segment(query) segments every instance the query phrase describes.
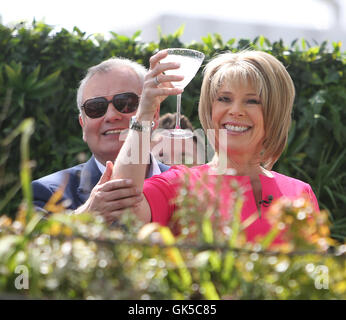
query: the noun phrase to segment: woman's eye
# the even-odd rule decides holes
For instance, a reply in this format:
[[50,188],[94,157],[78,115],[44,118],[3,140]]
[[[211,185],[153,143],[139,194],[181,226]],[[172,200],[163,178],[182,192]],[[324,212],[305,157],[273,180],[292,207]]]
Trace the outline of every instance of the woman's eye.
[[221,102],[230,102],[230,98],[222,96],[220,98],[219,96],[217,100]]
[[247,102],[247,103],[252,104],[260,104],[261,102],[259,100],[255,99],[249,99]]

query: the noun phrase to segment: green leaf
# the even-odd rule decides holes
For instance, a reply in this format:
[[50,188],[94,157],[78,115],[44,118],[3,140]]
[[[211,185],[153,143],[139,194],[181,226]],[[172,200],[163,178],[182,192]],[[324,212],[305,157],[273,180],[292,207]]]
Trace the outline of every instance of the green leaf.
[[334,195],[340,199],[345,203],[346,203],[346,195],[342,194],[338,192],[334,191]]
[[203,239],[205,242],[210,244],[213,243],[213,233],[212,224],[209,218],[210,217],[204,217],[202,223],[202,227]]
[[20,243],[23,239],[23,237],[18,235],[7,235],[1,238],[0,239],[0,261],[2,262],[6,262],[9,257],[11,257],[15,251],[15,249],[16,245]]
[[4,86],[4,80],[2,72],[2,68],[0,64],[0,93],[1,91]]
[[52,94],[51,88],[53,91],[53,93],[56,89],[55,85],[58,79],[61,71],[57,70],[43,79],[38,81],[34,84],[33,85],[31,91],[29,92],[31,96],[35,96],[38,95],[37,97],[41,98],[41,99]]
[[326,175],[327,180],[328,179],[332,178],[335,174],[338,167],[345,161],[346,151],[345,149],[332,163],[332,164],[329,169]]
[[161,227],[160,226],[159,231],[165,244],[168,245],[173,245],[175,243],[175,239],[171,231],[168,227]]
[[24,83],[24,90],[26,91],[30,91],[33,86],[37,81],[39,75],[40,69],[40,65],[38,65],[35,69],[26,79]]
[[136,41],[139,36],[140,36],[142,31],[140,30],[138,30],[132,35],[131,40],[132,40]]
[[201,286],[203,290],[203,294],[207,300],[220,300],[220,298],[213,283],[210,281],[206,281],[202,283]]
[[330,70],[327,75],[324,81],[327,84],[334,83],[338,83],[338,82],[340,78],[339,72],[334,70]]
[[27,223],[25,227],[25,231],[24,232],[25,236],[29,236],[35,229],[39,223],[42,219],[43,217],[42,213],[38,212],[35,212],[32,216],[30,220]]
[[233,217],[231,221],[231,229],[232,231],[230,239],[228,244],[230,248],[234,248],[236,244],[237,238],[240,230],[241,224],[240,220],[241,212],[243,205],[243,200],[242,196],[238,196],[235,201],[233,212]]
[[160,25],[158,25],[157,28],[158,36],[160,40],[163,36],[162,29]]
[[322,107],[326,102],[325,98],[324,97],[326,93],[326,91],[324,90],[320,90],[314,94],[309,100],[309,102],[312,106],[314,114],[320,114],[322,109]]
[[334,136],[339,145],[342,146],[344,142],[343,134],[343,130],[345,130],[345,128],[342,122],[342,117],[341,115],[342,109],[339,109],[339,106],[333,106],[335,105],[331,106],[330,107],[330,111],[332,116],[332,120],[333,130]]
[[272,228],[266,235],[261,242],[261,246],[265,251],[270,246],[275,239],[279,232],[279,230],[275,228]]
[[264,46],[264,37],[265,36],[261,35],[259,37],[259,41],[258,39],[261,48],[265,47]]
[[308,139],[310,131],[310,127],[307,126],[300,134],[299,136],[294,138],[291,143],[292,144],[288,146],[289,150],[289,155],[292,156],[293,156],[301,151],[305,146],[308,142]]
[[234,265],[235,261],[235,256],[233,252],[227,252],[224,260],[223,265],[221,276],[222,280],[226,282],[230,280],[232,275]]
[[209,32],[208,35],[205,37],[203,37],[201,38],[204,43],[205,44],[207,45],[207,47],[212,48],[213,48],[213,41],[212,36]]
[[124,42],[129,42],[130,38],[124,35],[119,35],[117,36],[118,40],[121,40],[119,41],[126,43]]
[[13,86],[17,83],[17,74],[14,69],[10,66],[9,65],[5,65],[5,72],[9,80],[10,85]]
[[329,187],[330,186],[325,185],[324,188],[324,190],[326,190],[328,194],[329,195],[331,200],[335,207],[337,207],[337,204],[334,196],[333,193]]
[[213,271],[216,272],[220,272],[222,266],[222,262],[220,256],[217,252],[213,251],[211,251],[209,257],[209,261]]
[[184,23],[173,33],[173,37],[178,38],[179,38],[183,35],[185,28],[185,23]]
[[14,198],[14,197],[17,193],[20,190],[21,186],[20,182],[18,182],[8,190],[7,191],[5,195],[0,200],[0,212],[2,212],[2,211],[9,202],[10,200]]
[[237,39],[233,38],[229,40],[229,42],[228,40],[226,44],[231,47],[236,41],[236,40]]
[[314,85],[323,85],[324,83],[317,72],[313,72],[311,76],[311,80],[310,83]]

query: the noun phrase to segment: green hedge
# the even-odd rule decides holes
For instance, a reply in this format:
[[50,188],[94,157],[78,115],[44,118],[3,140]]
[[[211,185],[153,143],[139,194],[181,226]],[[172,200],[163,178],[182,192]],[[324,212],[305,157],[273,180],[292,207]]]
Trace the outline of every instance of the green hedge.
[[[333,43],[329,50],[327,42],[312,46],[304,40],[295,41],[288,46],[281,41],[271,43],[261,35],[252,41],[245,39],[231,39],[226,42],[217,34],[205,36],[200,42],[184,44],[179,40],[184,28],[171,35],[160,35],[159,42],[144,43],[140,41],[140,31],[129,37],[112,33],[111,40],[106,40],[101,36],[89,36],[75,27],[72,33],[64,29],[55,33],[52,27],[39,21],[29,25],[21,25],[11,28],[0,25],[0,125],[2,142],[25,118],[32,117],[35,121],[35,130],[30,143],[34,179],[50,173],[76,164],[89,156],[89,151],[82,140],[81,129],[77,121],[78,113],[75,101],[77,87],[87,68],[111,56],[124,56],[142,63],[147,66],[150,57],[156,50],[169,47],[186,47],[203,51],[206,55],[205,63],[216,54],[226,50],[237,51],[247,48],[262,50],[271,53],[285,64],[295,83],[297,92],[293,117],[293,123],[287,148],[274,169],[310,183],[318,198],[321,207],[329,210],[333,236],[339,239],[344,239],[346,235],[346,142],[346,107],[346,64],[345,53],[340,52],[341,43]],[[18,137],[7,145],[1,144],[0,165],[0,214],[14,215],[22,197],[19,191],[18,175],[20,159]],[[188,116],[196,127],[200,127],[197,110],[201,80],[200,72],[185,90],[182,101],[183,113]],[[171,97],[162,104],[162,113],[175,110],[175,97]]]

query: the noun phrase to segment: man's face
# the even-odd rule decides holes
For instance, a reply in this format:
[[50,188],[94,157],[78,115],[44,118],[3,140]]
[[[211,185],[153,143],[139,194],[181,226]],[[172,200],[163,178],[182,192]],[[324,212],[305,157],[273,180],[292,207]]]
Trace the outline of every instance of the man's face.
[[[83,139],[88,145],[91,152],[95,155],[96,159],[105,165],[106,161],[114,161],[118,154],[124,141],[119,139],[120,135],[120,131],[128,129],[130,118],[136,113],[123,114],[116,110],[112,103],[109,103],[107,111],[105,115],[99,118],[93,119],[88,117],[82,109],[83,114],[79,118],[80,123],[83,131]],[[89,99],[97,97],[104,97],[110,101],[115,94],[127,92],[132,92],[140,96],[142,91],[142,83],[134,71],[127,67],[118,67],[105,73],[97,73],[86,83],[83,94],[83,99],[82,103]]]

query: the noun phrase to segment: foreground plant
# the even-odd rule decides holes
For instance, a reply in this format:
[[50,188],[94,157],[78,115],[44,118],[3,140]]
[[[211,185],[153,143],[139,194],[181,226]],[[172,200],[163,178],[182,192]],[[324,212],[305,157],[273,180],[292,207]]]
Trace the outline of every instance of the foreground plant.
[[[269,214],[274,231],[252,243],[246,241],[243,230],[251,221],[240,222],[242,199],[241,190],[234,186],[235,192],[231,218],[227,221],[220,219],[218,201],[189,188],[182,188],[177,200],[179,210],[175,213],[174,229],[153,224],[141,225],[130,212],[124,215],[115,228],[110,228],[101,217],[92,214],[74,215],[66,211],[43,217],[41,213],[35,212],[28,216],[27,207],[22,207],[14,221],[4,216],[0,217],[0,296],[11,294],[33,298],[77,299],[346,299],[346,282],[345,245],[338,246],[330,239],[326,213],[314,213],[311,204],[304,198],[294,200],[282,199],[275,202]],[[280,246],[270,246],[275,233],[287,229],[286,242]]]

